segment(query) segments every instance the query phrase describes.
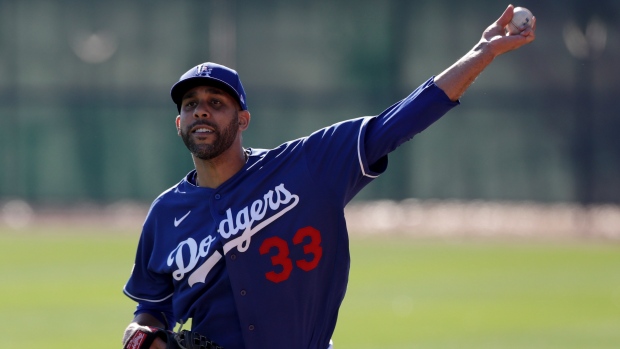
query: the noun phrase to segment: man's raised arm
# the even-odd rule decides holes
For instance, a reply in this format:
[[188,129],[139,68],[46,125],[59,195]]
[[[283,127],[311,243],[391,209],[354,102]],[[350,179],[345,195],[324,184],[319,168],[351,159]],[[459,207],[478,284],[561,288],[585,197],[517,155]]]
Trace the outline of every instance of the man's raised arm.
[[483,32],[481,39],[471,50],[451,66],[435,77],[435,84],[444,91],[449,98],[454,101],[458,100],[483,70],[498,56],[502,54],[518,48],[535,40],[535,16],[532,20],[532,26],[517,34],[508,35],[505,31],[505,26],[510,23],[513,16],[514,5],[509,5],[501,16]]

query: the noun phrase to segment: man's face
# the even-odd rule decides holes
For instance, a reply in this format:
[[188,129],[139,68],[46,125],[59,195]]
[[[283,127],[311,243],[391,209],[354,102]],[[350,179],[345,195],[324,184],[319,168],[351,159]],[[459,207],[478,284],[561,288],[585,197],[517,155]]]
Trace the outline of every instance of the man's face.
[[180,114],[177,120],[177,129],[186,146],[194,156],[203,160],[210,160],[216,158],[230,148],[236,140],[240,130],[240,123],[239,112],[243,113],[235,99],[224,91],[218,88],[207,86],[198,86],[185,93],[182,100]]

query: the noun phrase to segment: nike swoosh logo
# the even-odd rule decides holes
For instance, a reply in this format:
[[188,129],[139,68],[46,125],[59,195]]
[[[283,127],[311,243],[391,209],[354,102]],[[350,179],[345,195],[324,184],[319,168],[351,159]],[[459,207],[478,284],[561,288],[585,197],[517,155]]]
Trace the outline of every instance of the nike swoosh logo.
[[174,226],[177,227],[178,227],[183,220],[188,217],[191,212],[191,210],[184,215],[184,216],[177,220],[177,219],[175,216],[174,222]]

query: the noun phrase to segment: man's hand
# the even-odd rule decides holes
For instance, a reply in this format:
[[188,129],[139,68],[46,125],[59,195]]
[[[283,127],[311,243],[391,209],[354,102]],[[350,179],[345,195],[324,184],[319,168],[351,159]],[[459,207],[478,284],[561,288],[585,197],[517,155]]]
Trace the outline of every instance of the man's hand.
[[514,5],[509,5],[497,21],[490,25],[483,33],[480,43],[489,45],[495,57],[502,54],[518,48],[535,40],[536,16],[532,17],[532,25],[520,33],[518,34],[506,34],[505,27],[511,22],[514,11]]
[[165,331],[165,325],[152,315],[147,313],[141,313],[136,316],[132,322],[126,329],[123,338],[123,348],[156,349],[166,349],[167,347],[166,342],[160,338],[166,337],[159,332]]
[[166,349],[167,347],[166,343],[162,340],[159,338],[157,338],[151,345],[149,349]]
[[147,326],[143,326],[135,322],[134,322],[129,325],[125,331],[122,342],[123,344],[123,349],[166,349],[166,342],[161,339],[163,338],[167,338],[167,334],[166,330],[160,328]]
[[[165,328],[149,326],[155,324],[159,324],[164,326],[151,315],[143,313],[137,316],[131,324],[126,328],[122,341],[123,345],[123,349],[214,349],[222,349],[222,348],[199,333],[186,330],[182,330],[177,333],[164,329]],[[146,322],[150,325],[142,325],[138,321]]]
[[517,34],[510,35],[506,33],[505,27],[512,19],[514,12],[514,5],[509,5],[500,17],[484,31],[480,40],[476,46],[451,66],[435,77],[434,81],[436,85],[444,91],[450,100],[457,101],[479,75],[497,56],[516,49],[535,40],[535,32],[536,20],[534,16],[532,19],[532,26]]

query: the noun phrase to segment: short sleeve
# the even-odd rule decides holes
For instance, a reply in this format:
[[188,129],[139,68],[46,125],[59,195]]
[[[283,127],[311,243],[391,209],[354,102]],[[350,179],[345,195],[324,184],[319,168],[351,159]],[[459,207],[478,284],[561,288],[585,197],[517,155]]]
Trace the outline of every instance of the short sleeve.
[[150,210],[144,223],[136,254],[134,265],[129,279],[124,288],[123,292],[130,298],[138,302],[161,303],[170,299],[174,292],[174,286],[171,276],[168,274],[157,272],[157,268],[152,264],[154,263],[155,235],[157,228],[156,214],[154,214],[156,203],[154,203]]
[[319,130],[307,137],[304,141],[304,153],[307,160],[308,169],[314,180],[327,187],[338,196],[343,196],[345,204],[368,183],[379,176],[385,168],[378,168],[367,161],[364,141],[368,123],[372,117],[365,117],[344,121]]

